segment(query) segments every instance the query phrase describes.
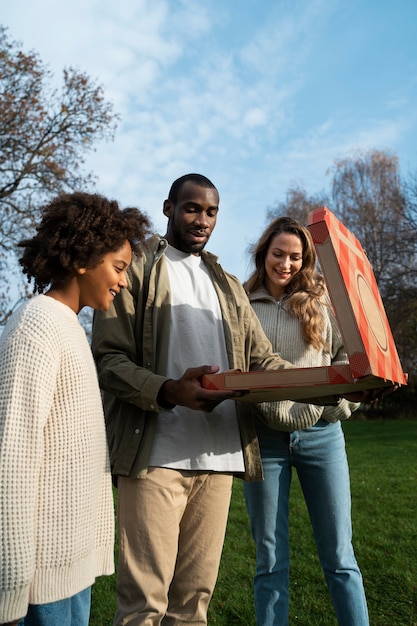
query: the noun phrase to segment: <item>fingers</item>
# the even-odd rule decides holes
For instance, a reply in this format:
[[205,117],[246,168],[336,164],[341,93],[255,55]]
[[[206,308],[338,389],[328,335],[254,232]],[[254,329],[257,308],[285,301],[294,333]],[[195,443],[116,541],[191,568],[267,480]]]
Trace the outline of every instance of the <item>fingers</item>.
[[186,370],[181,378],[176,380],[169,379],[161,386],[159,398],[160,405],[172,408],[176,405],[186,406],[192,409],[210,413],[224,400],[237,398],[249,392],[233,390],[213,390],[207,389],[202,386],[202,377],[206,374],[210,374],[215,373],[219,370],[218,366],[203,365],[195,368],[190,368]]
[[221,403],[226,400],[234,399],[240,397],[247,392],[242,391],[228,390],[209,390],[201,388],[196,399],[196,408],[207,413],[211,412]]
[[207,374],[213,374],[218,372],[220,368],[217,366],[205,365],[193,368],[188,368],[183,375],[183,378],[192,379],[192,378],[199,379],[203,376]]
[[372,407],[376,407],[379,401],[385,397],[389,395],[395,391],[399,388],[399,384],[394,384],[388,387],[383,387],[374,389],[366,390],[365,395],[363,402],[371,406]]

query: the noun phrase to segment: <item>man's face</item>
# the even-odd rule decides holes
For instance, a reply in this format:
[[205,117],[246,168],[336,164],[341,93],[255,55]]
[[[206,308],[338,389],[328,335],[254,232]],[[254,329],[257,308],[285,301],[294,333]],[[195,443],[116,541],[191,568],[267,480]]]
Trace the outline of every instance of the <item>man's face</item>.
[[165,200],[163,210],[168,219],[166,238],[169,244],[181,251],[197,255],[202,251],[210,237],[216,223],[219,206],[219,196],[216,189],[203,187],[191,181],[187,181],[181,187],[178,195],[178,199],[175,205],[169,200]]

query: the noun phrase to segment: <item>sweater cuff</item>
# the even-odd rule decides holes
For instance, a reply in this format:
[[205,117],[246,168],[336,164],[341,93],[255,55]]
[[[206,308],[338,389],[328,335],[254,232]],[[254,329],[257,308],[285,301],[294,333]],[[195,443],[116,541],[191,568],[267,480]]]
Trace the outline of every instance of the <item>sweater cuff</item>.
[[29,604],[29,594],[30,586],[26,585],[19,589],[11,591],[0,590],[0,623],[4,623],[11,622],[26,616]]

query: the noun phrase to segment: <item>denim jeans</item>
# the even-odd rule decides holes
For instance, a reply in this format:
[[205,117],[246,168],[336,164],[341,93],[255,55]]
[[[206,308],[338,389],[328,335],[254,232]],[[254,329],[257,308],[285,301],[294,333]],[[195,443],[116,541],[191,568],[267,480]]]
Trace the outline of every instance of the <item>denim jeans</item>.
[[333,424],[320,419],[317,424],[310,428],[289,433],[272,430],[260,422],[256,422],[265,476],[265,481],[245,484],[245,495],[251,528],[256,547],[256,572],[254,580],[255,607],[258,626],[288,626],[289,600],[289,532],[288,523],[289,501],[292,467],[296,468],[312,524],[317,550],[339,626],[368,626],[369,622],[362,577],[354,555],[352,540],[350,484],[344,437],[340,422]]
[[88,626],[90,613],[91,599],[91,587],[80,592],[69,598],[50,603],[37,605],[29,605],[28,612],[25,618],[19,621],[18,626]]

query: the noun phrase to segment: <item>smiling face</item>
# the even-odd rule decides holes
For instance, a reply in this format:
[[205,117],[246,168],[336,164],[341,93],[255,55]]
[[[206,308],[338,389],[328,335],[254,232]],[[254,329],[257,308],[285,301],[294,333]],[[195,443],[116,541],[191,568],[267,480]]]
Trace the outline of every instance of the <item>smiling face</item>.
[[101,262],[93,268],[82,268],[77,271],[77,280],[79,291],[79,309],[87,306],[104,311],[108,309],[116,296],[122,288],[127,287],[127,282],[126,271],[131,262],[132,254],[131,247],[128,241],[125,241],[123,245],[119,250],[105,254]]
[[168,218],[168,225],[166,238],[170,245],[183,252],[199,255],[207,243],[216,224],[219,207],[219,198],[217,190],[213,188],[201,186],[191,181],[186,181],[179,191],[176,204],[169,200],[164,200],[164,213]]
[[301,270],[303,263],[303,247],[301,239],[296,234],[285,232],[281,232],[272,239],[267,251],[265,258],[265,285],[269,293],[276,299],[280,298],[284,293],[287,286],[295,275]]

